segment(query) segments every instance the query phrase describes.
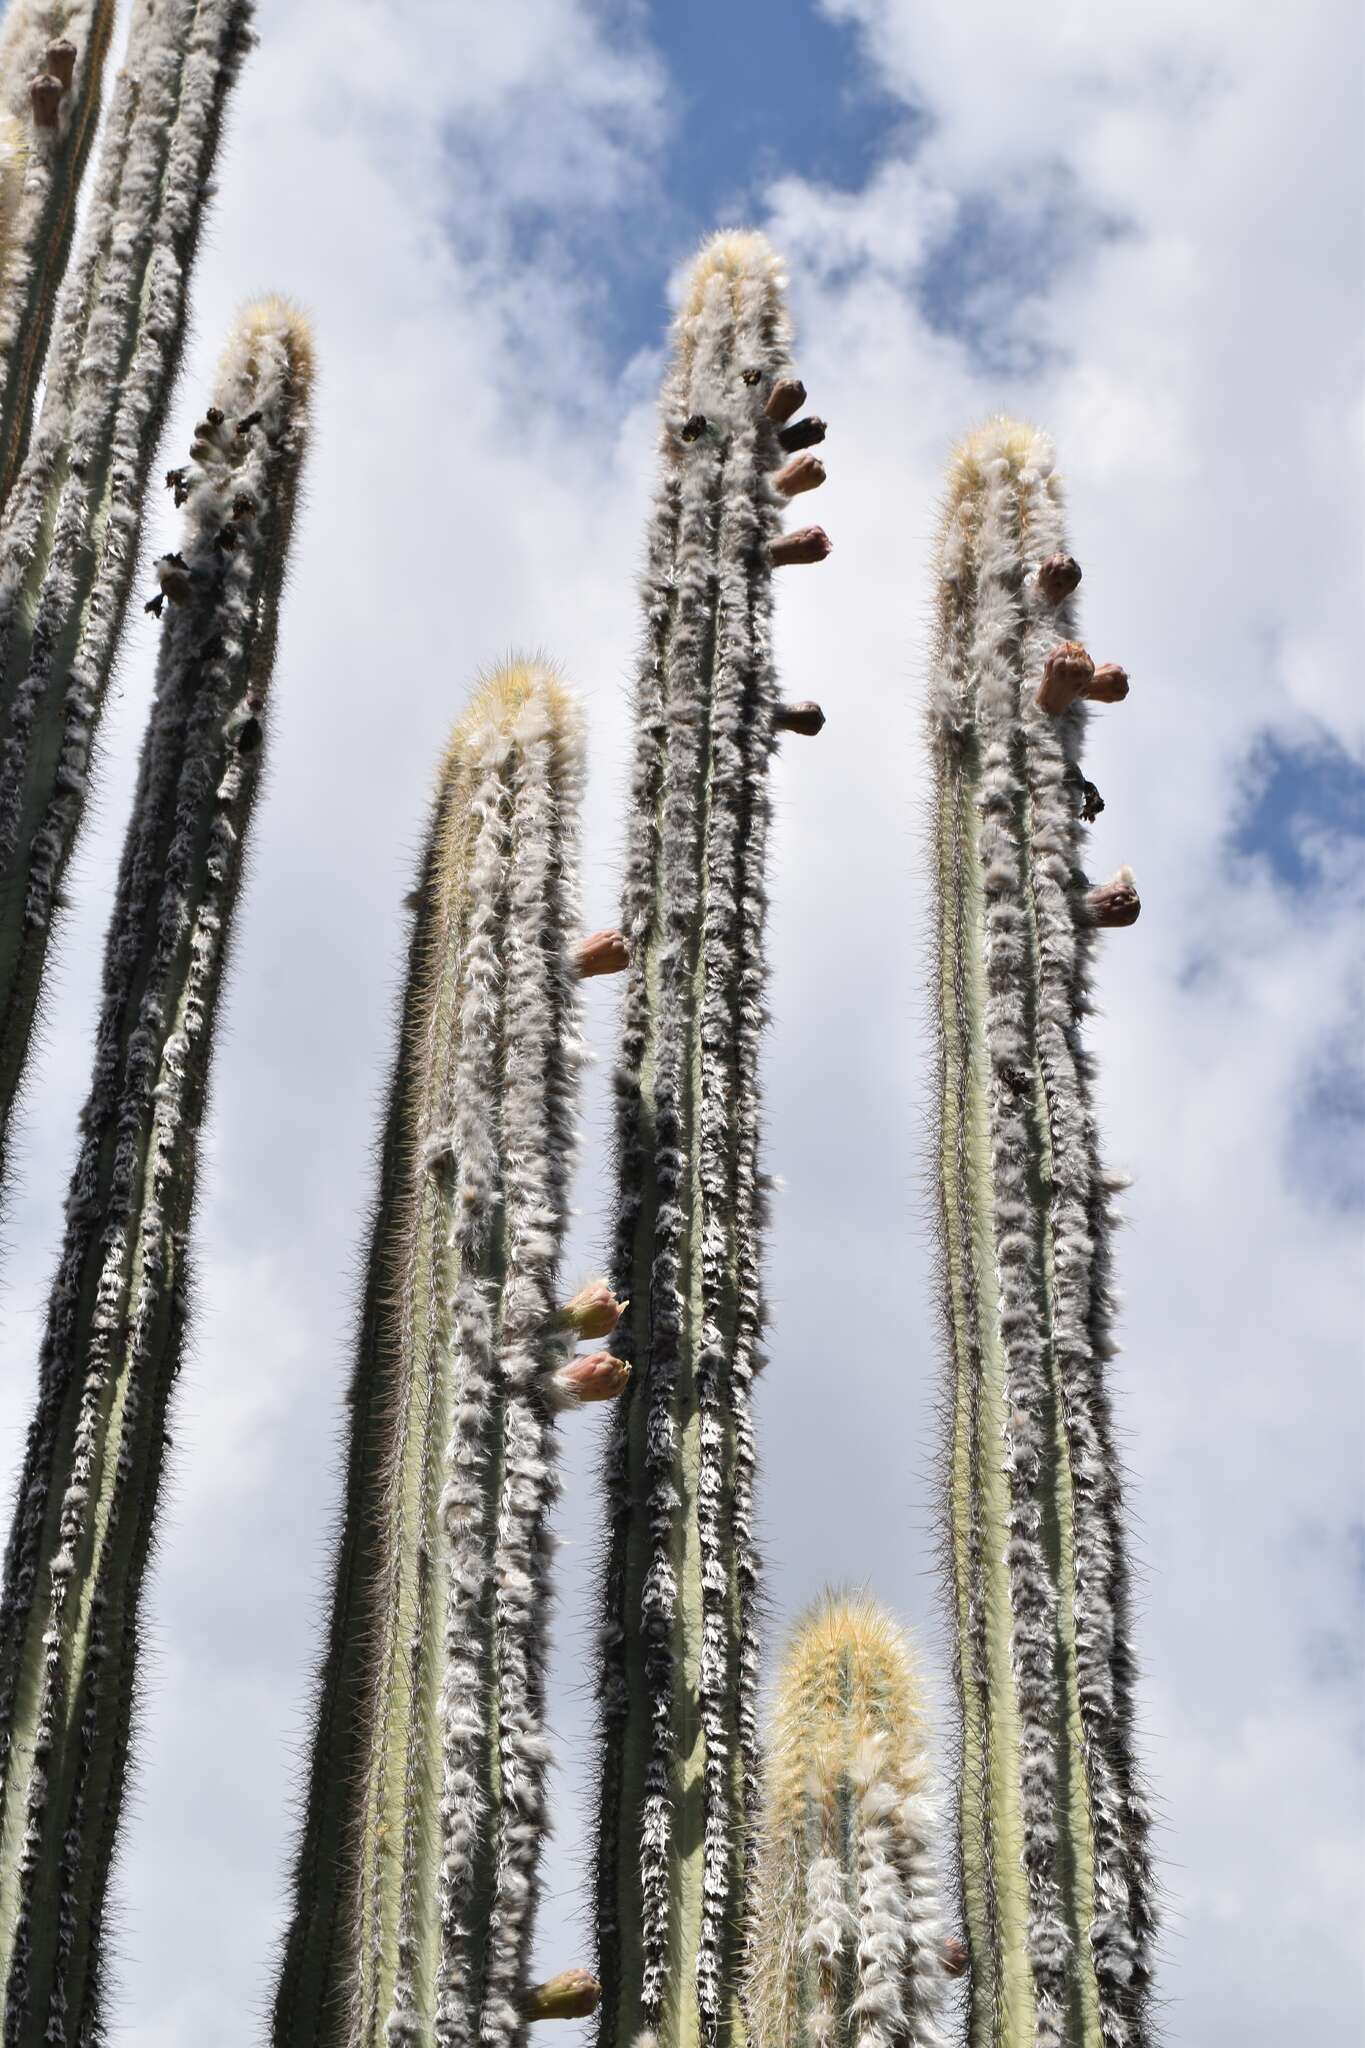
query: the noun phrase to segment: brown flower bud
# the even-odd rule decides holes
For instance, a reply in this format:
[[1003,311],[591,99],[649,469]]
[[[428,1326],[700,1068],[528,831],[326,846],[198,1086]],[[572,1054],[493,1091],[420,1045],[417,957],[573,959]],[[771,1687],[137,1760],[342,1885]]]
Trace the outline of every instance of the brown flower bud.
[[1085,694],[1094,675],[1094,664],[1082,645],[1072,642],[1061,642],[1050,652],[1045,661],[1043,675],[1036,697],[1038,707],[1052,715],[1067,710],[1077,698]]
[[705,416],[699,413],[694,413],[679,428],[679,438],[685,443],[691,443],[700,439],[707,429],[707,421]]
[[815,416],[810,416],[782,428],[777,437],[780,445],[787,453],[793,453],[821,443],[826,437],[827,428],[824,420]]
[[584,1968],[571,1968],[528,1990],[525,1999],[525,2015],[530,2022],[552,2019],[575,2019],[588,2017],[596,2010],[601,1994],[601,1986],[591,1972]]
[[822,562],[831,552],[832,544],[823,529],[816,525],[778,536],[769,546],[769,559],[773,566],[814,563]]
[[965,1944],[955,1937],[949,1936],[942,1943],[942,1959],[945,1972],[950,1978],[959,1978],[964,1975],[968,1967],[969,1957]]
[[1091,683],[1084,693],[1090,701],[1113,703],[1123,701],[1129,693],[1129,679],[1126,671],[1119,664],[1109,663],[1096,668]]
[[810,452],[802,452],[791,459],[772,479],[773,488],[778,494],[789,498],[818,487],[825,481],[827,472],[822,461]]
[[629,966],[629,952],[623,934],[616,928],[593,933],[580,940],[574,950],[573,961],[578,978],[590,978],[624,971]]
[[34,123],[37,128],[44,130],[54,130],[57,124],[58,110],[64,93],[59,77],[49,73],[37,75],[30,83],[29,94]]
[[181,605],[189,602],[192,592],[192,584],[189,572],[182,558],[177,553],[161,557],[154,565],[162,595],[174,604]]
[[609,1284],[603,1279],[586,1284],[558,1313],[557,1321],[561,1327],[573,1330],[578,1337],[589,1340],[597,1340],[608,1336],[614,1331],[627,1304],[617,1300]]
[[609,1352],[595,1352],[572,1360],[553,1374],[554,1383],[563,1406],[573,1406],[616,1398],[624,1391],[631,1374],[630,1363]]
[[1100,928],[1117,928],[1133,925],[1139,917],[1141,905],[1131,869],[1122,866],[1110,880],[1089,890],[1085,900],[1091,921]]
[[774,730],[781,732],[790,732],[804,736],[817,736],[827,721],[819,703],[807,700],[800,702],[779,705],[774,715]]
[[46,72],[56,77],[64,91],[71,87],[78,47],[66,37],[49,42],[45,54]]
[[805,402],[807,395],[806,388],[799,378],[787,377],[775,381],[764,407],[765,416],[780,425],[790,420]]
[[1048,603],[1055,606],[1075,591],[1083,577],[1080,566],[1072,556],[1059,554],[1046,558],[1038,569],[1037,580],[1041,594]]

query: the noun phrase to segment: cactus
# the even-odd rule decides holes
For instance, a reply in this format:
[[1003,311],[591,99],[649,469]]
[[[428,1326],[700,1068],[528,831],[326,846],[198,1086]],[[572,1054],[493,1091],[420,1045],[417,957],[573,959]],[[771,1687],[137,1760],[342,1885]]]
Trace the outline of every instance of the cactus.
[[617,1308],[604,1288],[589,1289],[557,1313],[556,1276],[567,1206],[579,1045],[573,956],[582,746],[578,709],[555,675],[536,663],[515,663],[487,679],[455,730],[442,769],[420,877],[353,1382],[346,1499],[328,1644],[320,1680],[309,1792],[273,2018],[277,2048],[415,2042],[515,2044],[529,2017],[581,2009],[586,1980],[578,1971],[530,1994],[526,1979],[544,1815],[543,1689],[557,1406],[619,1392],[624,1373],[607,1354],[569,1363],[575,1338],[611,1328]]
[[29,449],[0,519],[0,1186],[3,1182],[9,1117],[27,1057],[49,934],[83,806],[93,742],[135,569],[146,484],[181,352],[189,276],[227,93],[248,38],[249,0],[135,0],[126,66],[116,84],[77,258],[59,297],[42,404]]
[[758,2048],[940,2048],[945,1971],[923,1707],[908,1645],[892,1620],[868,1598],[828,1596],[800,1620],[780,1674],[766,1763],[764,1810],[756,1857],[745,1991],[750,2037]]
[[156,687],[106,949],[94,1078],[81,1120],[81,1147],[66,1207],[65,1242],[50,1298],[39,1383],[0,1600],[0,1958],[5,2048],[100,2038],[100,1940],[105,1891],[121,1802],[137,1668],[139,1609],[187,1311],[187,1248],[214,1022],[260,766],[264,702],[274,654],[280,587],[295,498],[312,362],[308,334],[290,309],[269,301],[245,313],[224,356],[215,405],[223,423],[203,441],[188,476],[182,559],[187,588],[163,626]]
[[938,1152],[945,1316],[951,1369],[948,1502],[962,1718],[961,1875],[972,1972],[970,2039],[974,2047],[1140,2048],[1147,2040],[1153,1908],[1147,1814],[1134,1760],[1128,1576],[1106,1362],[1114,1354],[1110,1187],[1099,1162],[1088,1055],[1082,1047],[1093,926],[1137,915],[1130,876],[1116,878],[1119,916],[1086,899],[1081,830],[1100,802],[1078,767],[1095,671],[1073,639],[1072,598],[1080,571],[1066,552],[1060,489],[1045,437],[1003,420],[966,442],[952,466],[939,558],[938,639],[930,724],[936,776],[940,1097]]
[[635,1374],[615,1415],[605,1474],[608,1533],[599,1676],[603,1734],[595,1888],[603,2048],[624,2048],[645,2031],[671,2048],[741,2039],[737,1969],[749,1826],[757,1800],[753,1378],[760,1362],[763,1183],[758,1164],[758,1043],[763,1017],[767,775],[778,711],[770,649],[770,572],[775,560],[819,560],[829,547],[819,528],[778,539],[783,455],[821,438],[821,422],[786,424],[806,394],[789,372],[789,333],[778,261],[760,236],[720,235],[702,250],[687,285],[662,396],[662,474],[649,538],[622,923],[631,953],[616,1084],[619,1173],[612,1285],[630,1304],[614,1340]]
[[66,263],[82,176],[98,119],[102,73],[115,10],[115,0],[13,0],[0,41],[0,211],[3,215],[3,240],[0,244],[0,508],[4,504],[27,447],[34,395],[51,328],[54,301]]

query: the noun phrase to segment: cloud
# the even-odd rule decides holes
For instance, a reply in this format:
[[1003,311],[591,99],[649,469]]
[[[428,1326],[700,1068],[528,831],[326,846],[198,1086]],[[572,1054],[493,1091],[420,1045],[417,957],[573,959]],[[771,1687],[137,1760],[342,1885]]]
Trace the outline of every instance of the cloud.
[[[1167,2039],[1216,2048],[1346,2036],[1358,2012],[1359,1746],[1350,1615],[1359,1602],[1359,1215],[1343,1210],[1339,1164],[1358,1129],[1345,1056],[1360,1040],[1358,861],[1304,775],[1303,882],[1240,832],[1265,751],[1359,755],[1360,253],[1355,175],[1358,21],[1338,0],[1304,14],[1118,3],[1044,18],[986,0],[830,0],[826,12],[856,26],[877,82],[914,114],[865,179],[819,184],[794,161],[768,183],[760,212],[790,261],[803,376],[832,426],[819,516],[836,541],[829,563],[783,573],[778,628],[785,694],[822,700],[830,724],[777,764],[768,1160],[787,1182],[773,1224],[771,1363],[761,1397],[764,1523],[779,1616],[828,1579],[867,1580],[916,1620],[943,1697],[934,1558],[939,1363],[926,1211],[926,771],[919,727],[938,475],[960,430],[1002,404],[1047,422],[1067,473],[1090,645],[1133,673],[1132,698],[1096,719],[1088,765],[1108,804],[1093,836],[1096,872],[1135,864],[1144,918],[1105,944],[1097,1035],[1110,1154],[1136,1174],[1120,1265],[1128,1298],[1118,1390],[1143,1560],[1144,1710],[1173,1908]],[[411,867],[436,754],[475,669],[515,643],[557,653],[586,693],[592,733],[585,908],[591,924],[613,914],[641,530],[652,470],[654,337],[622,363],[602,345],[599,319],[623,260],[666,274],[683,252],[654,246],[651,201],[675,96],[638,13],[557,0],[493,9],[274,0],[240,89],[195,297],[197,327],[169,445],[185,441],[233,306],[254,289],[288,287],[315,315],[321,358],[317,430],[283,623],[266,800],[258,818],[201,1177],[196,1347],[181,1379],[132,1809],[117,1887],[116,2040],[239,2044],[266,2003],[331,1529],[353,1305]],[[16,1464],[88,1055],[99,954],[155,643],[135,621],[76,874],[4,1273],[0,1448]],[[547,1969],[582,1958],[597,1422],[569,1430],[555,1708],[564,1759],[542,1948]],[[609,1200],[606,1113],[616,991],[595,983],[575,1273],[592,1271]]]

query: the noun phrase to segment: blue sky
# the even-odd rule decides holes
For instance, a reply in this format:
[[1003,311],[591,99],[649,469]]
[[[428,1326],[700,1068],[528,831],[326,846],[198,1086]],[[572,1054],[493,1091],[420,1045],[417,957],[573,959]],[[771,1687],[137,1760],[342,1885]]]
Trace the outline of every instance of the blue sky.
[[[1135,1176],[1121,1248],[1125,1349],[1115,1374],[1140,1557],[1144,1743],[1163,1819],[1169,2048],[1269,2048],[1355,2038],[1365,2013],[1357,1951],[1365,1813],[1361,1760],[1361,921],[1365,716],[1360,687],[1362,222],[1358,188],[1362,22],[1353,0],[1288,13],[1221,0],[1117,0],[1028,12],[1004,0],[699,0],[648,9],[596,1],[270,0],[231,117],[171,446],[194,418],[233,307],[260,288],[290,290],[314,313],[321,361],[317,425],[283,626],[269,758],[204,1151],[196,1350],[181,1379],[133,1805],[118,1891],[117,2041],[241,2048],[266,2001],[335,1490],[353,1291],[412,863],[433,762],[474,671],[513,643],[556,653],[585,694],[591,734],[584,911],[593,925],[614,915],[638,565],[669,284],[703,232],[745,213],[787,256],[802,375],[831,427],[819,511],[835,553],[779,588],[778,650],[786,693],[824,702],[827,730],[777,764],[768,1158],[786,1185],[772,1229],[773,1354],[759,1415],[774,1631],[825,1579],[868,1580],[910,1619],[947,1710],[934,1570],[935,1310],[924,1202],[924,766],[919,725],[938,481],[953,440],[992,408],[1016,408],[1052,430],[1068,485],[1088,644],[1131,670],[1131,699],[1095,721],[1088,768],[1107,800],[1092,843],[1096,874],[1134,865],[1144,917],[1103,949],[1095,1036],[1110,1155]],[[0,1300],[7,1355],[33,1358],[88,1062],[98,957],[156,635],[131,635],[25,1113],[25,1187]],[[568,1439],[555,1682],[559,1826],[543,1928],[547,1969],[582,1954],[580,1847],[590,1806],[595,1434]],[[588,1277],[604,1242],[614,990],[593,984],[574,1277]],[[0,1387],[0,1457],[16,1465],[31,1390],[20,1362]]]

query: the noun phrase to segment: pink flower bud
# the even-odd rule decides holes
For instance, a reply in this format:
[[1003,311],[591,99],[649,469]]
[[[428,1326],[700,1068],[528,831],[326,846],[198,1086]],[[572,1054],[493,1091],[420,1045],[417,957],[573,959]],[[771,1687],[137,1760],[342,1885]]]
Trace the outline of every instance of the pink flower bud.
[[77,55],[77,46],[66,37],[49,42],[45,55],[45,62],[48,73],[56,77],[64,91],[70,88],[73,80],[75,63]]
[[1039,708],[1051,714],[1063,712],[1086,693],[1094,674],[1094,664],[1084,647],[1075,642],[1061,642],[1047,655],[1042,679],[1035,698]]
[[789,498],[818,487],[825,481],[827,473],[823,461],[808,451],[794,456],[772,479],[773,488],[779,495]]
[[596,1280],[586,1285],[559,1311],[558,1320],[562,1327],[573,1330],[577,1337],[591,1341],[609,1336],[615,1329],[627,1304],[617,1300],[606,1280]]
[[609,1352],[596,1352],[573,1360],[554,1374],[554,1381],[564,1405],[571,1406],[617,1398],[624,1390],[630,1378],[631,1368],[626,1361]]
[[60,79],[53,74],[45,73],[37,76],[30,82],[29,94],[35,128],[46,130],[55,129],[63,91]]
[[624,935],[616,928],[593,933],[580,940],[574,950],[574,966],[579,979],[622,972],[629,966],[629,954]]
[[1122,866],[1110,880],[1089,890],[1085,899],[1091,922],[1102,928],[1117,928],[1133,925],[1139,917],[1141,906],[1132,870]]
[[774,384],[764,407],[766,417],[780,425],[790,420],[805,402],[807,395],[806,388],[799,378],[788,377],[777,380]]
[[1126,671],[1119,664],[1109,663],[1096,668],[1093,678],[1085,694],[1090,701],[1113,703],[1123,701],[1129,693],[1129,679]]
[[1072,555],[1056,554],[1047,558],[1041,563],[1037,573],[1037,580],[1040,591],[1046,601],[1054,607],[1075,591],[1083,577],[1080,567]]
[[571,1968],[528,1990],[525,2000],[525,2015],[530,2022],[551,2019],[575,2019],[588,2017],[596,2010],[601,1994],[601,1986],[591,1972],[584,1968]]
[[769,546],[769,559],[773,566],[815,563],[823,561],[832,551],[832,544],[823,529],[816,525],[779,536]]

